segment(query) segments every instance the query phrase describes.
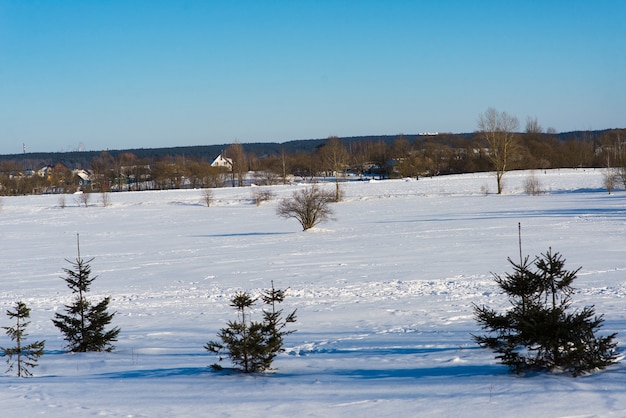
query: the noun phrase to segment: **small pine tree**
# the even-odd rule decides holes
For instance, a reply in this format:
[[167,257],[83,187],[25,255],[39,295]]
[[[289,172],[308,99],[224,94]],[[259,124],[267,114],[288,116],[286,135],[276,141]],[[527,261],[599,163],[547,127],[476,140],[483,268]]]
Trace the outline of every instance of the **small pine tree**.
[[14,311],[7,310],[7,316],[17,321],[15,327],[1,327],[6,330],[6,334],[17,344],[13,347],[9,348],[0,347],[1,355],[8,357],[7,362],[9,366],[7,372],[11,371],[16,365],[18,377],[24,377],[33,376],[29,369],[36,367],[38,360],[44,353],[45,341],[37,341],[33,343],[25,345],[23,343],[27,335],[25,331],[30,322],[25,320],[30,317],[30,309],[21,301],[16,303]]
[[292,330],[286,331],[285,329],[289,323],[296,323],[296,309],[283,318],[283,309],[277,309],[276,305],[284,301],[286,290],[276,289],[272,280],[272,287],[261,294],[262,302],[272,308],[269,310],[263,310],[264,322],[266,328],[267,338],[269,367],[277,354],[283,351],[284,337],[296,331]]
[[90,263],[94,259],[84,260],[80,255],[80,248],[77,234],[78,255],[75,261],[66,260],[71,264],[73,268],[64,268],[66,275],[64,279],[69,287],[75,295],[75,300],[73,304],[65,306],[66,314],[56,313],[53,323],[65,336],[65,340],[68,342],[67,349],[72,352],[90,352],[111,351],[115,348],[111,343],[117,340],[120,329],[115,327],[107,331],[104,330],[111,322],[115,313],[107,312],[110,297],[106,297],[94,306],[86,297],[90,286],[97,276],[91,277],[91,270]]
[[580,268],[569,272],[564,267],[565,261],[558,253],[554,253],[550,250],[536,259],[531,266],[527,257],[518,264],[509,258],[509,262],[513,265],[514,273],[503,276],[494,275],[496,283],[509,297],[512,308],[502,315],[484,306],[474,306],[475,319],[489,334],[481,336],[474,336],[475,341],[483,346],[494,350],[497,359],[517,373],[535,370],[560,370],[568,372],[575,376],[604,368],[617,362],[615,333],[602,337],[596,336],[596,332],[603,326],[603,315],[596,316],[594,306],[586,307],[580,310],[571,310],[571,296],[574,291],[572,284]]
[[[263,302],[271,306],[271,310],[263,310],[263,322],[252,321],[249,311],[258,299],[245,292],[239,292],[232,297],[230,305],[237,310],[238,316],[237,321],[229,321],[226,328],[222,328],[218,334],[221,342],[211,341],[204,346],[207,351],[220,355],[219,361],[223,360],[222,354],[226,354],[235,366],[245,373],[260,372],[270,369],[273,361],[277,354],[283,351],[284,336],[296,332],[293,330],[285,331],[286,324],[296,322],[295,310],[283,319],[283,311],[276,308],[276,304],[281,303],[284,299],[285,291],[275,289],[272,281],[272,288],[261,295]],[[214,364],[210,367],[216,370],[223,369],[219,364]]]

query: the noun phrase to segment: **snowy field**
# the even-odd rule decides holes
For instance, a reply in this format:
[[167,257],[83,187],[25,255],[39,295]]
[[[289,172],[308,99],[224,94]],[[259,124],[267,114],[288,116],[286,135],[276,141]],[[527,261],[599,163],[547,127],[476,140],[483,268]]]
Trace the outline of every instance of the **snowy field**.
[[[595,304],[597,312],[605,314],[603,333],[618,332],[619,347],[626,348],[626,193],[620,190],[610,195],[603,191],[601,170],[554,170],[535,173],[547,193],[531,197],[522,192],[528,172],[508,172],[504,195],[495,195],[495,177],[487,173],[421,179],[344,183],[345,201],[334,205],[336,219],[304,233],[297,222],[275,216],[277,201],[303,185],[273,186],[277,199],[257,206],[251,201],[251,188],[214,189],[215,204],[208,208],[201,203],[202,190],[118,193],[110,195],[111,205],[104,208],[95,194],[87,208],[78,206],[72,195],[61,209],[58,196],[3,197],[0,212],[0,308],[3,313],[21,299],[32,309],[29,341],[46,339],[46,352],[31,378],[21,380],[10,374],[0,375],[0,416],[93,417],[502,417],[626,417],[626,362],[578,379],[556,374],[514,376],[495,361],[493,352],[477,347],[469,334],[480,332],[472,316],[472,303],[503,309],[509,304],[494,283],[491,273],[511,272],[507,257],[518,259],[518,222],[522,225],[523,252],[534,257],[551,247],[565,256],[568,270],[583,266],[576,281],[575,306]],[[217,359],[202,348],[234,314],[228,299],[237,291],[266,289],[273,280],[278,288],[289,288],[284,309],[298,308],[297,332],[286,337],[286,351],[275,360],[273,373],[250,375],[212,371],[207,367]],[[50,320],[72,297],[62,278],[65,259],[76,258],[76,233],[81,235],[81,256],[94,259],[92,297],[112,296],[111,309],[117,311],[113,324],[122,329],[113,353],[68,354],[63,351],[65,342]],[[12,325],[6,315],[0,315],[0,326]],[[0,346],[11,346],[11,341],[2,333]]]

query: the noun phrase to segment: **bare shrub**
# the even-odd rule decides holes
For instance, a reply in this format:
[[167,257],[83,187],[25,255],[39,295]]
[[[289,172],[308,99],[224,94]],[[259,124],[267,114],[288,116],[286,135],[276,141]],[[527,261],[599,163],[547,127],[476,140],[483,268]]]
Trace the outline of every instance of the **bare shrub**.
[[524,190],[526,194],[535,196],[544,193],[542,184],[536,176],[532,172],[524,182]]
[[[618,175],[619,179],[621,179],[624,188],[626,188],[626,167],[620,167],[618,170]],[[626,159],[626,155],[624,158]],[[626,163],[625,164],[626,166]]]
[[77,202],[78,206],[83,205],[86,207],[88,206],[90,198],[90,193],[80,192],[78,192],[75,196],[76,204]]
[[204,189],[202,193],[202,202],[208,207],[210,207],[213,202],[214,198],[213,190],[209,189]]
[[275,194],[272,190],[255,187],[253,188],[252,189],[252,197],[256,205],[257,206],[261,206],[259,205],[263,202],[272,200],[275,196]]
[[60,194],[58,198],[57,202],[60,208],[64,209],[66,206],[66,195],[64,194]]
[[323,190],[315,184],[313,186],[294,192],[290,198],[283,199],[279,204],[277,208],[277,214],[282,217],[287,218],[294,218],[299,222],[304,230],[310,229],[321,222],[331,219],[334,212],[330,206],[331,202],[335,201],[335,197],[334,193]]
[[617,186],[619,180],[619,176],[615,172],[611,170],[607,170],[603,175],[603,184],[609,194],[613,193],[612,192]]
[[110,206],[111,202],[110,200],[110,196],[109,192],[103,191],[101,194],[101,202],[104,208]]

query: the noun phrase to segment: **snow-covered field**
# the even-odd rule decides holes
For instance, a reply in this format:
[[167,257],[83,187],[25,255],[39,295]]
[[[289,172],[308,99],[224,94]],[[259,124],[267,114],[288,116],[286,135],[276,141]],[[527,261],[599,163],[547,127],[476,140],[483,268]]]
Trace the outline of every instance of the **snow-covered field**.
[[[229,417],[289,417],[542,416],[549,417],[626,416],[626,364],[616,365],[603,372],[578,378],[552,374],[517,377],[496,362],[492,352],[477,347],[469,334],[480,332],[472,316],[472,303],[504,309],[509,303],[494,284],[491,273],[511,272],[507,257],[518,259],[518,226],[521,222],[524,253],[533,256],[552,248],[565,256],[567,269],[581,267],[574,299],[576,306],[593,304],[606,320],[603,332],[618,332],[619,345],[626,348],[626,195],[622,190],[610,195],[603,191],[601,170],[556,170],[534,173],[548,193],[533,197],[522,193],[527,172],[508,172],[504,195],[495,195],[495,177],[487,173],[422,179],[344,183],[345,201],[334,205],[336,219],[304,233],[297,222],[275,216],[276,201],[303,185],[273,186],[277,198],[258,207],[251,202],[251,188],[216,188],[214,206],[202,206],[202,190],[112,193],[110,207],[103,207],[95,194],[89,207],[79,207],[71,195],[62,209],[57,196],[3,197],[0,212],[0,309],[4,312],[20,299],[32,309],[29,341],[46,339],[46,352],[31,378],[21,380],[10,374],[0,376],[0,416]],[[228,301],[235,291],[266,289],[273,280],[278,288],[289,288],[284,309],[298,308],[297,332],[287,337],[286,351],[276,359],[274,372],[258,375],[212,372],[207,366],[216,359],[202,348],[235,315]],[[118,311],[113,323],[122,329],[114,353],[65,354],[64,341],[50,319],[72,299],[61,272],[76,255],[76,233],[81,236],[81,256],[93,259],[92,298],[112,295],[111,309]],[[11,340],[1,334],[0,346],[11,346]],[[12,325],[7,317],[0,314],[0,326]]]

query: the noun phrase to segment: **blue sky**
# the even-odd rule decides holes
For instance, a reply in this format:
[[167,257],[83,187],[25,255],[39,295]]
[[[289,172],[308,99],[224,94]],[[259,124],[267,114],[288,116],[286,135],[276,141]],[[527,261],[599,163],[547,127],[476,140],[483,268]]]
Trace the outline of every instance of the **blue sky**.
[[275,141],[375,134],[410,134],[425,131],[474,132],[478,116],[490,106],[518,117],[523,130],[527,116],[536,117],[543,127],[564,131],[626,127],[626,0],[575,1],[428,1],[358,0],[350,1],[68,0],[0,0],[0,154],[21,153],[24,142],[28,152],[138,148]]

